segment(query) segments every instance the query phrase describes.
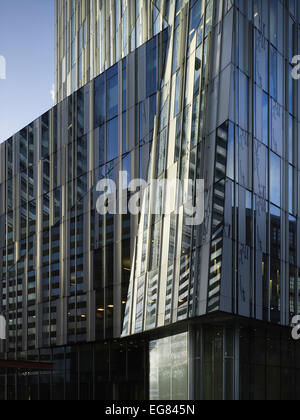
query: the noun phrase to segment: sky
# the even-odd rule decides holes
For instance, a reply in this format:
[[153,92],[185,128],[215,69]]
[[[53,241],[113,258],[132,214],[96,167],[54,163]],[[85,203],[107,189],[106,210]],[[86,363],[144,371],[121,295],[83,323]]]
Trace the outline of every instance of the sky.
[[[34,120],[54,105],[55,55],[55,0],[0,0],[0,142],[4,141]],[[5,75],[3,69],[3,62],[7,63]]]

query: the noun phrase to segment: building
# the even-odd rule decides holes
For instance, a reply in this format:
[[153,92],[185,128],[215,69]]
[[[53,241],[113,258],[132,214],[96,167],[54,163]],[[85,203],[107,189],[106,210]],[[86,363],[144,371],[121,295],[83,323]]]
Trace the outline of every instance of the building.
[[[291,338],[292,319],[300,311],[299,150],[299,84],[292,79],[292,58],[299,50],[300,3],[296,1],[266,0],[75,1],[57,0],[57,105],[0,146],[1,303],[0,310],[7,320],[7,340],[2,343],[0,358],[8,363],[0,375],[0,398],[5,399],[177,399],[181,400],[298,399],[300,376],[299,343]],[[150,200],[144,203],[141,215],[119,214],[102,216],[97,212],[98,182],[104,179],[115,180],[119,194],[125,190],[125,202],[131,198],[119,177],[120,170],[128,171],[129,179],[142,178],[147,182]],[[189,226],[184,209],[198,198],[185,190],[179,211],[163,212],[164,205],[173,201],[167,190],[156,194],[153,179],[205,180],[204,223]],[[46,363],[42,371],[39,365],[16,369],[15,362]],[[156,204],[157,214],[149,214],[150,202]]]

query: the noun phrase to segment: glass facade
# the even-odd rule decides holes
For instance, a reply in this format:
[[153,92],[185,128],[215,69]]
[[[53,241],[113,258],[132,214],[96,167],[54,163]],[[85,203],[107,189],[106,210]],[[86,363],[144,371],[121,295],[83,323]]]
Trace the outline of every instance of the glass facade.
[[150,342],[149,347],[150,385],[150,400],[188,400],[189,393],[188,390],[189,386],[188,381],[188,334],[177,335]]
[[99,181],[106,178],[119,182],[119,171],[126,168],[130,179],[140,173],[143,162],[147,162],[151,144],[158,97],[157,93],[161,80],[159,71],[148,81],[143,73],[129,96],[127,89],[130,85],[130,76],[137,69],[153,65],[153,53],[157,67],[164,65],[164,46],[168,36],[165,31],[132,53],[125,59],[75,93],[1,145],[2,178],[1,183],[1,299],[0,309],[7,319],[7,340],[4,347],[4,352],[15,353],[45,347],[66,345],[120,337],[128,289],[132,255],[133,241],[131,215],[99,215],[96,209],[96,203],[100,194],[96,187]]
[[299,168],[298,156],[299,86],[292,78],[291,69],[291,60],[298,50],[298,2],[291,1],[286,3],[280,1],[262,2],[245,2],[241,1],[236,4],[235,24],[237,29],[234,34],[236,45],[233,53],[231,75],[232,87],[230,119],[228,132],[229,142],[226,173],[223,181],[225,195],[223,215],[224,227],[223,239],[226,245],[223,249],[223,275],[218,295],[220,307],[240,315],[283,325],[289,325],[294,315],[299,313],[299,287],[297,280],[299,273],[299,251],[297,247],[299,204],[298,190]]
[[[171,6],[170,1],[136,0],[56,0],[56,97],[58,102],[75,91],[106,70],[165,29],[168,25],[167,18]],[[180,0],[179,7],[184,3]]]
[[[292,317],[300,311],[299,151],[300,87],[292,78],[292,58],[299,49],[300,2],[296,1],[267,0],[113,0],[57,0],[57,105],[0,146],[0,246],[1,288],[0,312],[7,318],[7,341],[0,342],[2,359],[54,361],[54,372],[0,372],[0,390],[2,398],[101,399],[181,399],[210,400],[298,398],[296,388],[300,375],[297,357],[298,344],[290,339]],[[131,194],[118,176],[123,169],[128,172],[128,181],[141,177],[148,184],[141,215],[111,214],[102,215],[97,211],[98,181],[115,180],[118,195],[126,191],[124,201],[130,201]],[[179,211],[175,212],[175,199],[168,190],[155,190],[156,180],[192,180],[194,188],[192,195],[184,185]],[[195,186],[198,179],[204,179],[204,222],[189,226],[185,210],[199,199]],[[138,373],[132,361],[138,353],[140,366]],[[292,375],[294,379],[287,385],[287,377]]]

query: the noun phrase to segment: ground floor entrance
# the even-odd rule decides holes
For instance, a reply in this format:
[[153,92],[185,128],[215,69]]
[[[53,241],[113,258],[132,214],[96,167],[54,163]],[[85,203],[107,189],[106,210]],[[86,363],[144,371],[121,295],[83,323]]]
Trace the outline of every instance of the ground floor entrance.
[[291,329],[271,326],[263,323],[251,322],[246,320],[219,316],[219,317],[185,323],[127,339],[100,342],[53,348],[42,349],[14,355],[0,355],[0,400],[111,400],[115,401],[142,400],[300,400],[300,342],[292,340]]

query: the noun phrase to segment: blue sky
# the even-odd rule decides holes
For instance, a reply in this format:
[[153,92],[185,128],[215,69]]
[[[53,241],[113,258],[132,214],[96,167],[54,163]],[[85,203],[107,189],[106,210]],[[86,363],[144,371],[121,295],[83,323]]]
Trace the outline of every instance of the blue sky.
[[54,71],[55,67],[55,0],[0,0],[0,56],[4,56],[6,63],[6,80],[0,79],[0,142],[4,141],[53,106],[53,98],[51,92],[54,86],[55,75]]

